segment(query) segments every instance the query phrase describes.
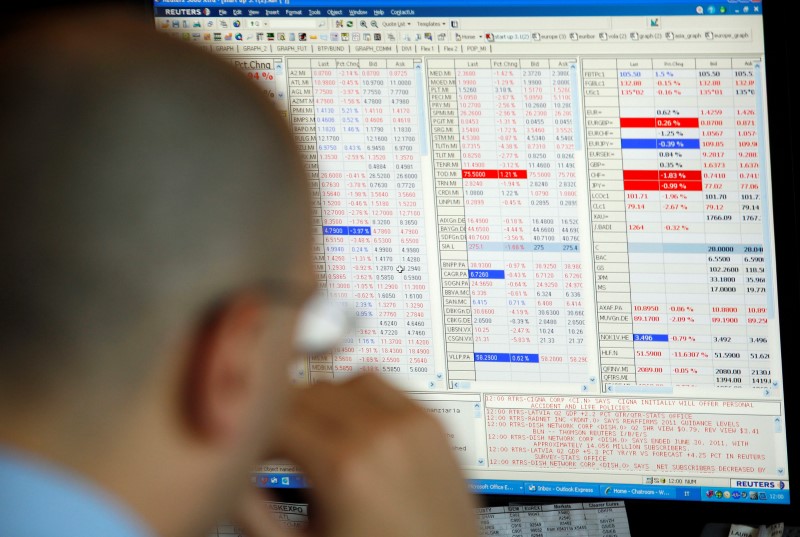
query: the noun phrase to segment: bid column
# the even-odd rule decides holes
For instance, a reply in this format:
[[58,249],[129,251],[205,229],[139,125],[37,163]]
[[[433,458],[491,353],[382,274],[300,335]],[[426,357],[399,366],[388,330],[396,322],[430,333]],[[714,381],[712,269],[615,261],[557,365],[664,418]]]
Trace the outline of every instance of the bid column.
[[[563,316],[563,276],[560,265],[562,245],[557,243],[559,206],[557,172],[555,164],[556,157],[554,90],[550,61],[546,59],[524,60],[521,75],[524,103],[524,132],[527,166],[527,193],[530,216],[526,220],[527,248],[530,252],[531,281],[533,289],[511,289],[509,293],[509,303],[517,303],[531,309],[531,333],[535,336],[537,365],[531,368],[537,370],[540,381],[566,382],[568,378],[568,366],[565,342],[555,341],[555,325]],[[554,347],[557,342],[560,348]]]
[[386,76],[386,60],[361,58],[362,94],[365,148],[367,155],[367,166],[368,190],[370,198],[370,218],[374,243],[371,261],[375,275],[375,290],[378,304],[376,333],[380,348],[376,359],[380,361],[381,373],[394,375],[407,373],[402,326],[405,318],[400,277],[395,268],[399,265],[400,241],[397,216],[397,189],[394,181],[392,139],[393,121],[390,116],[392,107],[389,84],[393,81]]
[[744,300],[742,294],[742,261],[744,256],[740,228],[738,194],[735,121],[734,114],[734,89],[732,63],[729,58],[697,59],[699,141],[699,151],[702,170],[702,213],[705,242],[705,280],[701,289],[706,308],[708,330],[703,350],[707,372],[707,385],[740,387],[746,378],[748,365],[744,348],[746,344]]
[[[322,183],[319,176],[318,161],[318,145],[315,121],[315,108],[311,64],[309,59],[289,59],[287,72],[290,101],[290,120],[294,137],[303,160],[305,169],[310,181],[313,244],[313,261],[318,283],[321,288],[327,289],[321,198]],[[308,377],[311,382],[319,380],[331,380],[333,375],[332,353],[308,356]],[[331,188],[328,183],[324,188]]]
[[461,146],[458,111],[458,96],[456,86],[456,72],[454,60],[435,59],[428,61],[428,88],[432,141],[441,280],[444,309],[444,319],[448,376],[451,387],[457,387],[461,384],[475,379],[475,368],[473,358],[473,332],[469,282],[464,199],[464,189],[462,177]]
[[402,315],[394,273],[394,258],[396,227],[396,217],[393,202],[395,192],[390,173],[391,159],[390,145],[387,139],[389,107],[385,75],[385,60],[360,59],[358,73],[360,83],[358,99],[361,118],[362,144],[354,144],[351,149],[362,153],[365,159],[354,173],[353,186],[362,191],[369,201],[369,208],[358,209],[359,218],[350,220],[353,225],[370,227],[372,244],[353,255],[352,260],[364,276],[371,274],[357,294],[357,306],[374,311],[374,315],[367,318],[360,331],[359,340],[364,354],[362,360],[370,369],[379,365],[381,373],[399,373],[403,350],[395,337],[384,338],[380,334],[385,322],[398,323]]
[[619,87],[616,60],[584,60],[583,67],[584,101],[586,120],[586,136],[589,153],[588,166],[589,188],[591,203],[592,241],[602,387],[604,391],[612,384],[635,384],[636,380],[631,304],[625,207],[625,193],[621,152]]
[[[709,245],[716,245],[715,255],[723,262],[708,263],[708,294],[711,305],[711,327],[714,340],[714,385],[722,387],[740,387],[750,384],[750,367],[749,356],[740,350],[749,340],[748,300],[756,295],[757,286],[747,285],[744,259],[749,254],[759,252],[764,243],[757,238],[754,242],[752,213],[745,217],[741,213],[742,204],[740,200],[742,193],[758,193],[760,188],[757,153],[754,148],[758,146],[757,129],[747,123],[756,116],[755,87],[747,83],[755,75],[746,69],[734,69],[730,58],[716,59],[714,64],[703,71],[703,81],[713,80],[717,85],[703,88],[704,108],[709,107],[712,96],[714,108],[723,110],[721,126],[704,129],[707,134],[713,130],[723,133],[717,138],[721,143],[713,150],[719,152],[713,170],[721,175],[714,178],[714,185],[723,187],[714,190],[720,199],[706,202],[706,233]],[[704,167],[712,163],[704,162]]]

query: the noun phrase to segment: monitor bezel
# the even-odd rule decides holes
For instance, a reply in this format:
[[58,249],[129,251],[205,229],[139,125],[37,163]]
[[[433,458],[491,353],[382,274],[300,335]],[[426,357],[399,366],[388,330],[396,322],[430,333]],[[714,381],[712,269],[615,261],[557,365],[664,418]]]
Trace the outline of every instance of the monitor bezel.
[[[788,360],[793,351],[791,337],[793,330],[789,313],[800,301],[800,265],[798,258],[800,227],[797,216],[800,211],[800,198],[795,184],[799,180],[795,153],[798,149],[797,136],[788,126],[800,125],[797,105],[793,105],[791,78],[786,67],[791,65],[792,17],[787,3],[763,1],[767,102],[769,118],[770,161],[772,182],[776,264],[784,386],[792,373]],[[736,503],[701,501],[651,500],[625,500],[631,535],[670,535],[674,534],[699,535],[705,525],[713,523],[736,523],[756,525],[783,522],[791,526],[800,526],[800,493],[796,493],[790,504]],[[800,390],[785,390],[785,412],[790,476],[800,468]],[[480,506],[503,506],[512,503],[575,503],[603,500],[563,496],[551,497],[520,495],[477,495]],[[313,518],[313,495],[306,489],[270,489],[269,496],[285,501],[310,504],[310,513]],[[121,3],[143,7],[147,17],[155,17],[153,0],[122,0]],[[800,490],[800,478],[794,477],[791,482]]]

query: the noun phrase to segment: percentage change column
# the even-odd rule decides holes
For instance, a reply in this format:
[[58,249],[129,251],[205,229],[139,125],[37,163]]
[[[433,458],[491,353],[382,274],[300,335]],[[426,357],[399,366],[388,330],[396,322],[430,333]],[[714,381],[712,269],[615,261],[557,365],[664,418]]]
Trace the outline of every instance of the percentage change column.
[[654,60],[655,100],[656,138],[658,142],[656,160],[659,176],[661,230],[665,289],[664,332],[668,338],[665,360],[673,385],[708,385],[712,372],[708,361],[710,350],[710,329],[708,319],[708,296],[706,284],[705,244],[707,237],[704,225],[705,212],[702,172],[698,101],[701,82],[697,75],[698,60],[682,58]]

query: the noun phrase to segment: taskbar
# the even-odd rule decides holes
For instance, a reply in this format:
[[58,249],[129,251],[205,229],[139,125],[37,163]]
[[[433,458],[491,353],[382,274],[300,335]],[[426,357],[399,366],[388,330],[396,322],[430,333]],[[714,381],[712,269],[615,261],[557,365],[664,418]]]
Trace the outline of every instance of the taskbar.
[[561,496],[590,498],[617,499],[675,500],[686,501],[733,502],[739,503],[752,502],[779,504],[790,504],[789,489],[759,489],[723,487],[683,486],[660,484],[645,485],[610,483],[588,483],[502,480],[469,480],[469,486],[473,492],[483,494],[519,495],[534,496]]
[[[473,479],[467,481],[472,492],[482,494],[563,497],[579,498],[668,500],[743,503],[757,502],[764,504],[790,504],[790,489],[764,489],[724,487],[680,486],[661,484],[644,485],[609,483],[585,483],[538,481],[494,480],[483,480]],[[260,488],[306,488],[310,486],[301,474],[257,473],[253,475],[253,483]]]

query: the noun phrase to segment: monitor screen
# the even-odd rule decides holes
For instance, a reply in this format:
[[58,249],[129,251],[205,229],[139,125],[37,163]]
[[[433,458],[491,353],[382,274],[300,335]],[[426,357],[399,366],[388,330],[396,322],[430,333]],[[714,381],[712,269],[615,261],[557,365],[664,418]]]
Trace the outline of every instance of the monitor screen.
[[[768,105],[763,4],[758,0],[704,4],[685,0],[549,1],[523,0],[155,1],[155,27],[223,57],[253,80],[284,114],[304,158],[313,195],[314,255],[319,283],[331,299],[353,308],[359,327],[335,353],[310,356],[291,373],[298,383],[332,380],[371,370],[387,377],[442,420],[473,491],[485,494],[780,504],[790,503],[786,425],[769,123],[782,120]],[[302,475],[289,463],[269,462],[257,471],[257,484],[267,487],[305,487]]]

